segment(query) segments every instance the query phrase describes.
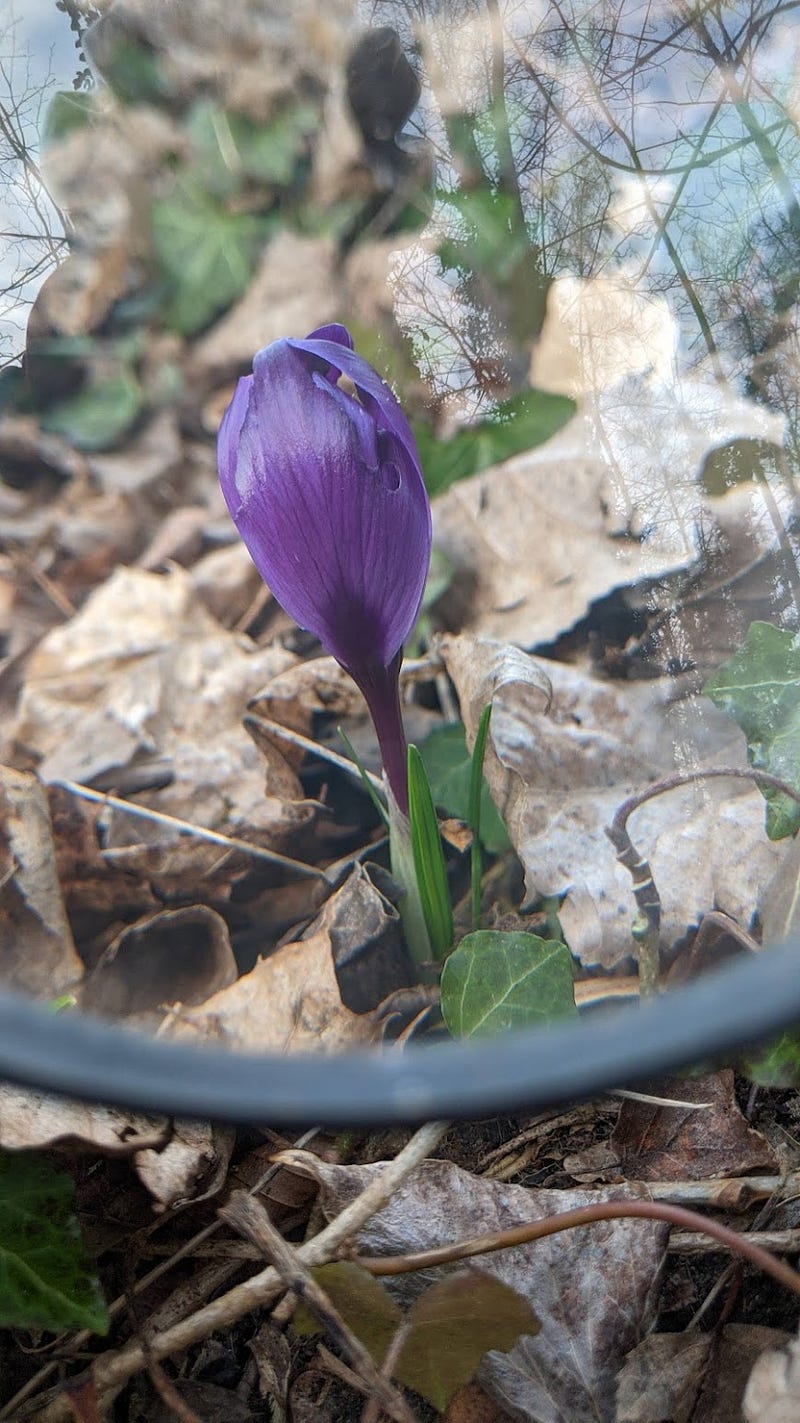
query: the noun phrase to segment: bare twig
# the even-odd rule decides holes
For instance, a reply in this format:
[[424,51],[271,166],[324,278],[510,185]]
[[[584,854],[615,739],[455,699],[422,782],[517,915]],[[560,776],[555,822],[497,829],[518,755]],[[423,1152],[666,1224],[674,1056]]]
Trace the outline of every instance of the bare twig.
[[372,1396],[396,1423],[417,1423],[414,1414],[397,1388],[379,1372],[368,1350],[348,1326],[325,1292],[299,1258],[297,1252],[272,1224],[262,1205],[244,1192],[234,1192],[220,1213],[224,1220],[258,1248],[274,1265],[287,1289],[308,1307],[321,1323],[332,1342],[366,1383]]
[[[298,1254],[306,1268],[312,1268],[336,1257],[343,1246],[369,1218],[382,1208],[402,1182],[437,1146],[447,1130],[447,1123],[430,1123],[418,1130],[394,1160],[320,1233],[298,1248]],[[150,1357],[159,1359],[188,1348],[217,1330],[226,1329],[254,1310],[272,1302],[282,1291],[282,1283],[275,1267],[269,1267],[211,1302],[186,1319],[154,1335],[149,1341]],[[117,1351],[110,1351],[96,1360],[92,1371],[99,1397],[117,1390],[145,1366],[145,1354],[139,1341],[131,1341]],[[40,1423],[65,1423],[69,1418],[69,1406],[65,1395],[61,1393],[36,1415]],[[303,1152],[290,1152],[280,1154],[281,1163],[298,1165],[304,1157]]]

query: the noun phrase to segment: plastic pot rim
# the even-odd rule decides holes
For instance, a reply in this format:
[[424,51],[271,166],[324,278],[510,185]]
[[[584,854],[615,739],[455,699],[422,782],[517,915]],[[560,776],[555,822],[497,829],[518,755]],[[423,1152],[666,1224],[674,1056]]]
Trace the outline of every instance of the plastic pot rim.
[[646,1078],[742,1050],[800,1024],[800,942],[798,938],[646,1002],[598,1016],[481,1039],[391,1050],[363,1049],[332,1055],[258,1056],[170,1043],[69,1010],[57,1013],[20,995],[0,993],[0,1080],[84,1100],[150,1112],[242,1124],[381,1125],[535,1110],[596,1095],[612,1087],[630,1087]]

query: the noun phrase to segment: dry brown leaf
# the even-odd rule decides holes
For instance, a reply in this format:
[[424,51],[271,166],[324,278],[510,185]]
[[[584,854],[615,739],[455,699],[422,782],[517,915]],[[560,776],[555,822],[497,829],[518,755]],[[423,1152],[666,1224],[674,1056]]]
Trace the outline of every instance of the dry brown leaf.
[[615,1423],[662,1423],[668,1419],[672,1423],[690,1423],[696,1401],[711,1351],[713,1339],[711,1335],[688,1331],[681,1334],[650,1334],[627,1357],[618,1376]]
[[236,981],[237,967],[226,923],[218,913],[203,904],[156,914],[128,927],[114,939],[88,977],[81,993],[81,1006],[87,1010],[107,1017],[160,1017],[165,1005],[177,1002],[188,1005],[203,1003],[216,992]]
[[788,1341],[784,1348],[763,1353],[757,1360],[748,1379],[743,1401],[744,1423],[796,1423],[800,1413],[800,1341],[796,1338]]
[[[743,1411],[743,1400],[750,1372],[765,1350],[779,1349],[791,1338],[783,1331],[754,1324],[727,1324],[712,1353],[699,1402],[696,1407],[692,1423],[747,1423],[774,1423],[768,1415],[753,1414],[749,1418]],[[775,1423],[796,1423],[797,1412],[787,1415],[778,1414]]]
[[321,930],[308,939],[283,946],[266,959],[259,960],[254,969],[192,1011],[180,1011],[168,1035],[185,1040],[204,1040],[248,1052],[285,1052],[304,1051],[329,1053],[372,1040],[372,1026],[369,1020],[351,1013],[342,1003],[335,973],[329,933]]
[[176,416],[172,411],[165,410],[157,413],[142,431],[126,442],[122,451],[87,454],[87,464],[91,474],[104,492],[130,494],[171,476],[180,466],[183,454]]
[[619,1155],[625,1177],[643,1180],[698,1180],[780,1170],[779,1162],[764,1136],[748,1125],[735,1100],[733,1071],[727,1069],[712,1074],[693,1078],[648,1080],[638,1084],[643,1092],[657,1096],[711,1104],[702,1110],[656,1106],[645,1102],[624,1100],[612,1137],[612,1146]]
[[228,1127],[193,1121],[175,1121],[169,1141],[163,1146],[145,1148],[137,1152],[134,1161],[137,1174],[153,1198],[156,1210],[164,1211],[190,1201],[200,1201],[216,1195],[224,1186],[235,1140],[235,1131]]
[[395,990],[415,984],[418,978],[408,957],[398,911],[382,892],[376,880],[378,873],[370,867],[356,865],[342,886],[327,902],[322,913],[309,932],[313,934],[324,928],[329,933],[338,984],[343,1003],[355,1013],[366,1013],[374,1009]]
[[587,439],[577,418],[556,438],[499,466],[458,482],[434,502],[435,542],[454,566],[453,584],[441,605],[446,615],[457,604],[462,628],[527,647],[552,643],[584,617],[593,602],[617,589],[687,567],[696,555],[690,539],[684,550],[666,556],[660,548],[652,551],[639,538],[621,536],[609,494],[607,468],[596,453],[586,453]]
[[647,294],[626,283],[621,276],[602,275],[589,278],[567,275],[556,277],[548,289],[546,316],[541,335],[533,350],[529,380],[533,387],[579,399],[622,382],[627,376],[649,373],[666,380],[671,376],[678,330],[670,306],[664,298]]
[[[528,1300],[542,1324],[540,1334],[522,1339],[507,1355],[487,1354],[477,1379],[513,1418],[539,1423],[605,1423],[613,1414],[615,1379],[623,1358],[639,1341],[650,1322],[668,1230],[659,1222],[625,1220],[605,1222],[481,1258],[480,1267],[520,1292]],[[426,1161],[358,1235],[358,1250],[369,1255],[399,1254],[431,1248],[599,1201],[637,1197],[641,1193],[626,1187],[601,1191],[530,1190],[477,1178],[446,1161]],[[322,1185],[321,1201],[325,1215],[331,1218],[369,1182],[382,1166],[340,1167],[309,1157],[308,1168]],[[425,1281],[407,1275],[392,1282],[405,1297],[419,1291]]]
[[75,987],[83,975],[83,964],[76,951],[63,901],[57,872],[51,822],[46,792],[35,776],[0,766],[0,981],[8,987],[37,996],[53,998]]
[[[467,636],[440,638],[440,650],[457,690],[470,745],[484,705],[494,701],[485,766],[489,787],[525,869],[527,898],[562,896],[558,915],[571,950],[586,964],[613,966],[632,953],[631,926],[636,913],[629,876],[616,860],[605,830],[619,805],[632,792],[671,772],[710,763],[745,766],[743,737],[702,697],[674,701],[675,686],[670,680],[617,684],[600,680],[568,665],[539,659],[535,664],[552,683],[551,709],[518,668],[528,660],[516,649]],[[710,781],[649,800],[630,821],[633,840],[649,858],[662,902],[662,944],[672,945],[714,905],[744,925],[750,922],[760,887],[769,879],[783,852],[765,836],[762,797],[738,781]]]
[[9,1150],[77,1144],[106,1154],[127,1156],[141,1150],[162,1148],[170,1138],[170,1127],[166,1120],[105,1107],[52,1097],[38,1091],[0,1085],[0,1145]]
[[[41,758],[42,779],[114,784],[114,776],[137,761],[155,758],[166,763],[172,777],[168,786],[144,793],[143,804],[198,825],[277,848],[313,814],[296,779],[280,752],[274,749],[264,761],[240,722],[248,699],[267,678],[293,663],[293,656],[277,647],[257,651],[249,642],[221,628],[199,601],[190,575],[177,567],[164,576],[122,567],[87,600],[79,614],[44,639],[30,659],[15,731],[17,741]],[[214,865],[219,859],[219,850],[159,825],[133,819],[120,810],[106,812],[105,854],[128,867],[172,876]]]

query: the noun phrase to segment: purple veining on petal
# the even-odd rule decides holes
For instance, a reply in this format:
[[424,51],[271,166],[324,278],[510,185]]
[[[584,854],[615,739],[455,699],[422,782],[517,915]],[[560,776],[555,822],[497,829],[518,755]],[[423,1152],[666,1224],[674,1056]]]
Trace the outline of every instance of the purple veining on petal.
[[[221,486],[233,519],[258,568],[277,600],[300,625],[310,630],[352,675],[367,698],[378,733],[386,770],[398,802],[405,805],[405,750],[397,683],[402,646],[416,619],[424,589],[431,547],[430,509],[411,428],[390,389],[355,351],[344,326],[323,327],[305,341],[279,340],[255,356],[252,375],[240,381],[219,430],[218,447]],[[341,372],[356,386],[357,398],[336,385]]]

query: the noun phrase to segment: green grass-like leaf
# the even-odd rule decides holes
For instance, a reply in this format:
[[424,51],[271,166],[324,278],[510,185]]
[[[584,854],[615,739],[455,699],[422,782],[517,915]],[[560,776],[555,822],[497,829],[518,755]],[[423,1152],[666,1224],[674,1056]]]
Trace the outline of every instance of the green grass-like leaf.
[[414,866],[424,915],[435,960],[442,961],[449,951],[453,940],[453,920],[442,845],[434,804],[421,756],[418,749],[413,745],[408,748],[408,777],[409,815]]
[[[704,687],[705,694],[738,724],[746,737],[748,758],[754,768],[768,771],[800,792],[800,640],[794,634],[764,622],[750,624],[744,646],[720,667]],[[800,827],[800,806],[779,792],[765,788],[763,793],[767,802],[766,825],[768,836],[775,841],[796,832]]]
[[0,1152],[0,1327],[39,1328],[55,1332],[71,1328],[87,1328],[98,1334],[106,1333],[109,1321],[106,1306],[82,1241],[73,1209],[74,1190],[72,1181],[39,1157],[22,1153]]
[[572,958],[565,944],[521,932],[484,931],[467,935],[445,961],[441,981],[441,1008],[446,1025],[454,1038],[494,1034],[508,1029],[546,1023],[575,1013]]

